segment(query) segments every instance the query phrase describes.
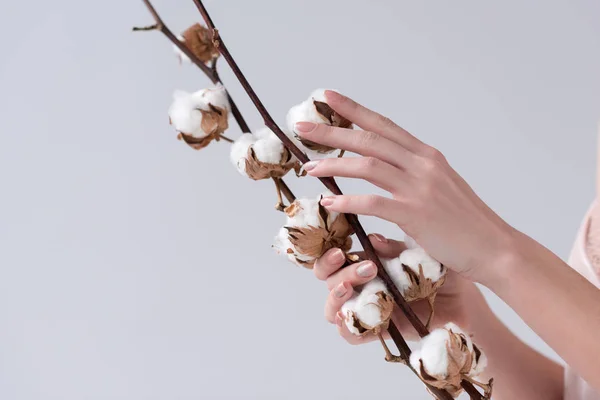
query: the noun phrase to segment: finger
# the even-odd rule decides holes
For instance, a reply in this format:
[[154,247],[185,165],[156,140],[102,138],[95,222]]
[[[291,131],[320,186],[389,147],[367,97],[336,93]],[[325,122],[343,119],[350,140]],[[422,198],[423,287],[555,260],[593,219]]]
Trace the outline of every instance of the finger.
[[407,182],[408,176],[404,171],[374,157],[353,157],[351,158],[330,158],[306,163],[303,167],[308,174],[315,177],[328,177],[332,176],[363,179],[385,190],[393,193],[399,191],[408,186]]
[[338,248],[334,248],[336,249],[331,249],[324,254],[323,256],[316,260],[313,269],[315,276],[320,280],[326,280],[329,276],[342,267],[345,262],[346,257],[343,251]]
[[325,307],[325,319],[331,323],[335,323],[335,318],[336,314],[341,308],[344,303],[351,298],[353,293],[353,289],[351,285],[346,282],[342,282],[332,290],[330,292],[327,299]]
[[321,200],[321,205],[330,211],[378,217],[402,226],[405,219],[405,214],[399,201],[386,198],[381,196],[373,195],[344,195],[340,196],[334,196],[326,197]]
[[377,274],[377,268],[372,261],[365,261],[360,263],[354,264],[340,270],[331,275],[327,279],[327,286],[329,290],[331,290],[343,282],[347,282],[353,287],[361,285],[366,283],[373,279]]
[[367,108],[347,97],[334,91],[326,91],[325,94],[328,104],[338,113],[365,130],[375,132],[387,138],[400,144],[408,150],[417,154],[421,154],[421,152],[426,145],[418,139],[386,117]]
[[370,234],[369,238],[379,256],[386,258],[394,258],[399,256],[402,251],[406,250],[406,246],[403,242],[385,238],[383,235],[377,234]]
[[386,162],[399,168],[408,169],[416,162],[416,155],[400,145],[378,134],[368,131],[364,131],[335,127],[323,124],[318,124],[311,122],[300,122],[295,125],[295,130],[302,138],[331,147],[347,150],[368,157],[374,157]]

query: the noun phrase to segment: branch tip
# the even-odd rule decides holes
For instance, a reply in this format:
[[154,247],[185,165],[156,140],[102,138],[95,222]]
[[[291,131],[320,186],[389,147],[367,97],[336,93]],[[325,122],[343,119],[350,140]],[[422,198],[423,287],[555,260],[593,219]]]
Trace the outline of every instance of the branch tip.
[[157,23],[152,25],[140,27],[134,27],[133,26],[132,31],[136,32],[137,31],[144,31],[159,30],[161,29],[159,24]]

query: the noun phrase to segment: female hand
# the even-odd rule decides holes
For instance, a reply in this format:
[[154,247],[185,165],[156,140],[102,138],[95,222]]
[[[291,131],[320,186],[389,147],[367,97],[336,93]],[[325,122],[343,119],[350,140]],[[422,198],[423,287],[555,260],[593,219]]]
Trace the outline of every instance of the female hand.
[[[360,337],[351,333],[343,322],[343,316],[340,311],[343,304],[352,296],[353,287],[364,284],[376,277],[376,268],[372,262],[368,261],[358,263],[340,269],[345,261],[344,253],[339,249],[331,249],[316,262],[313,270],[317,278],[326,282],[329,292],[325,307],[325,317],[329,323],[335,323],[341,336],[350,344],[363,344],[378,338],[373,335]],[[446,282],[439,290],[435,303],[436,311],[432,324],[432,328],[440,327],[451,321],[468,330],[470,329],[468,314],[465,309],[466,299],[473,293],[469,288],[476,290],[475,285],[462,278],[456,273],[449,271]],[[380,235],[370,235],[371,241],[379,256],[386,258],[395,258],[406,248],[402,242],[387,239]],[[400,310],[396,307],[391,318],[407,340],[418,340],[417,334]],[[425,300],[411,303],[411,307],[423,322],[428,319],[430,309]]]
[[364,179],[389,192],[393,198],[388,198],[375,195],[349,195],[328,197],[322,200],[322,205],[331,211],[376,216],[395,223],[411,236],[432,256],[450,268],[468,278],[485,284],[495,272],[493,262],[509,254],[516,231],[491,210],[450,166],[439,151],[423,143],[390,120],[335,92],[326,91],[328,104],[337,112],[365,130],[353,130],[306,122],[296,124],[295,131],[304,138],[332,147],[354,152],[364,156],[351,158],[333,158],[305,163],[304,168],[310,176],[321,177],[335,176]]

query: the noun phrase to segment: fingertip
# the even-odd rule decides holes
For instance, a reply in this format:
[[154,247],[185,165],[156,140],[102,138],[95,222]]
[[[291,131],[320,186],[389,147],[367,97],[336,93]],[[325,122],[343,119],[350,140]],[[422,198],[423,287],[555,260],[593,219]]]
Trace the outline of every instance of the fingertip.
[[402,242],[386,238],[382,235],[378,234],[370,234],[369,238],[373,246],[378,254],[384,257],[391,258],[397,257],[400,253],[406,249],[406,245]]
[[341,328],[343,323],[343,319],[344,319],[342,314],[341,311],[338,311],[336,314],[335,318],[335,322],[339,329],[340,328]]
[[388,239],[384,236],[380,234],[376,233],[369,234],[370,241],[374,244],[377,243],[386,244],[388,243]]
[[330,90],[325,90],[325,97],[329,105],[334,105],[330,103],[338,103],[342,102],[345,98],[346,97],[336,91]]
[[326,280],[332,273],[336,271],[344,264],[346,257],[344,253],[340,248],[334,248],[329,250],[320,258],[315,262],[314,268],[314,272],[316,276],[319,280]]

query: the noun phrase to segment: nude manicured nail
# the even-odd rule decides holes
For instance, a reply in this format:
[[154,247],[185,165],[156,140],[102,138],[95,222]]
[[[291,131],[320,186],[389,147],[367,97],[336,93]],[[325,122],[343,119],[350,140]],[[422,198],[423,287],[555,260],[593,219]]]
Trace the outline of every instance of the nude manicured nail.
[[311,161],[304,164],[303,164],[302,168],[306,171],[308,172],[312,170],[317,166],[319,162],[317,161]]
[[356,271],[358,276],[366,278],[370,277],[376,273],[376,269],[374,264],[371,262],[366,262],[361,265],[358,266]]
[[345,256],[342,250],[341,249],[337,249],[331,253],[328,258],[329,258],[330,262],[337,263],[341,262],[341,261],[345,260]]
[[299,122],[295,124],[295,131],[299,133],[307,133],[311,132],[317,128],[317,124],[310,122]]
[[383,235],[377,234],[376,233],[369,236],[371,236],[377,240],[378,242],[383,243],[388,243],[387,237],[386,239]]
[[330,90],[326,90],[325,92],[325,96],[328,101],[333,101],[331,102],[340,101],[345,97],[339,93],[335,91]]
[[336,297],[341,298],[347,293],[347,289],[344,285],[344,283],[340,283],[334,290],[334,293]]
[[321,205],[325,207],[330,206],[334,203],[335,197],[324,197],[320,202]]

